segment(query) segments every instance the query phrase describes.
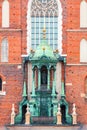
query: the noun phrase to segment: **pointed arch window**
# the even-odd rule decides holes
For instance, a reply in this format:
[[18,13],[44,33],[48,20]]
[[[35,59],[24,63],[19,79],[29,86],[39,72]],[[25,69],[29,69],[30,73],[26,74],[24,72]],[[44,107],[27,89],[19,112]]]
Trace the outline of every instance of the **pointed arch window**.
[[5,37],[2,41],[1,46],[1,62],[8,62],[8,41]]
[[80,6],[80,27],[84,28],[87,27],[87,2],[84,0],[82,0]]
[[82,39],[80,43],[80,62],[87,62],[87,40],[86,39]]
[[0,91],[2,91],[2,79],[0,77]]
[[[37,46],[41,43],[42,37],[42,31],[45,25],[46,29],[46,36],[48,43],[52,48],[53,49],[58,49],[61,54],[62,47],[61,49],[62,37],[62,10],[60,0],[33,0],[32,2],[28,4],[28,8],[27,25],[28,25],[27,27],[28,31],[27,34],[28,38],[27,36],[27,41],[28,45],[30,43],[32,44],[27,46],[30,47],[34,49],[36,49]],[[30,23],[28,22],[31,21]],[[28,49],[29,51],[29,48]]]
[[8,0],[4,0],[2,4],[2,27],[9,27],[9,4]]

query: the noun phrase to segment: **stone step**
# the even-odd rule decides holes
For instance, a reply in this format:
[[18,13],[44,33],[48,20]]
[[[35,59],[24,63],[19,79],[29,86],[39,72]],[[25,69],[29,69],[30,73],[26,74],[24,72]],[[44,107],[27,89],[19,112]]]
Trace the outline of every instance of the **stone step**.
[[[7,130],[83,130],[83,128],[82,126],[38,126],[40,125],[36,126],[32,126],[26,125],[27,126],[23,125],[17,125],[15,126],[7,126]],[[85,129],[84,130],[87,130],[87,128]]]
[[47,125],[46,124],[50,125],[48,124],[53,124],[54,120],[54,117],[32,117],[32,120],[33,124],[40,124],[38,125],[43,124]]

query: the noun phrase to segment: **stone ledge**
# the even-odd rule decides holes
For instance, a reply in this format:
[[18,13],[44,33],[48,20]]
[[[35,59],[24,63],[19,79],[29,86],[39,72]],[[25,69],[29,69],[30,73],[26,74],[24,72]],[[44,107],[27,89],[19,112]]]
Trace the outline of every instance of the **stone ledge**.
[[0,96],[2,96],[6,95],[6,92],[4,91],[0,91]]
[[[46,126],[40,126],[42,125],[35,126],[27,125],[23,125],[19,124],[21,125],[14,125],[10,126],[12,125],[6,126],[8,130],[15,130],[13,129],[18,130],[39,130],[37,129],[46,130],[55,130],[53,129],[58,130],[74,130],[72,129],[77,130],[81,128],[82,127],[79,125],[71,125],[73,126],[65,125],[60,125]],[[82,130],[83,129],[81,129],[81,130]]]
[[15,31],[18,32],[22,31],[22,29],[16,29],[4,28],[0,28],[0,32],[5,32],[3,31],[12,32],[10,31],[15,32]]
[[70,32],[87,32],[87,27],[86,29],[82,28],[83,29],[68,29],[65,31]]

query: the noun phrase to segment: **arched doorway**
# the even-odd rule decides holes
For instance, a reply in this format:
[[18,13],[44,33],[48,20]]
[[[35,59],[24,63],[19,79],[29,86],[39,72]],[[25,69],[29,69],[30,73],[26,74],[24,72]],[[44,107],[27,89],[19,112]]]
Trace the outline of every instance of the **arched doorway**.
[[42,66],[41,71],[41,89],[46,89],[47,85],[47,70],[46,66]]

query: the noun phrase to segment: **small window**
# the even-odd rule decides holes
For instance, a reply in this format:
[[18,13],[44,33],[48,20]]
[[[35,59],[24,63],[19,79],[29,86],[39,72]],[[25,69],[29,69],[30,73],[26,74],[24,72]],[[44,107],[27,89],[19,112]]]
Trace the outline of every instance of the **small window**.
[[87,40],[86,39],[82,39],[80,43],[80,62],[87,62]]
[[84,0],[82,0],[80,6],[80,27],[83,28],[87,27],[87,2]]
[[2,91],[2,79],[0,77],[0,91]]
[[9,27],[9,4],[8,0],[4,0],[2,4],[2,27]]
[[1,46],[1,62],[8,62],[8,41],[5,37],[2,41]]

